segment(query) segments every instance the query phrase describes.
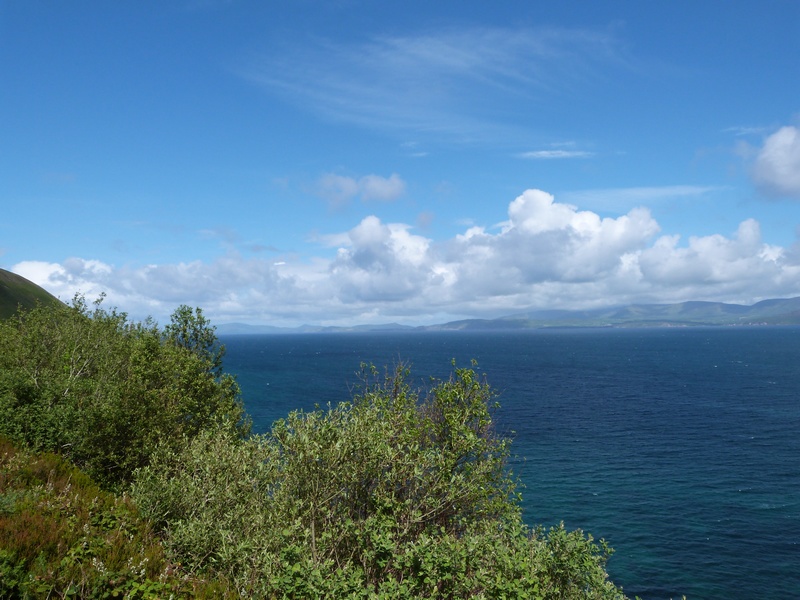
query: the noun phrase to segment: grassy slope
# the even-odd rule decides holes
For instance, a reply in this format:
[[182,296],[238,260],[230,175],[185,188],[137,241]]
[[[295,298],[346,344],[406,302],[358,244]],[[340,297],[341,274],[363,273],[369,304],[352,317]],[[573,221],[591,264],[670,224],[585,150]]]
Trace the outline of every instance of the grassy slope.
[[16,312],[19,306],[28,309],[34,307],[37,302],[45,305],[59,303],[60,301],[42,288],[20,276],[0,268],[0,319],[8,318]]

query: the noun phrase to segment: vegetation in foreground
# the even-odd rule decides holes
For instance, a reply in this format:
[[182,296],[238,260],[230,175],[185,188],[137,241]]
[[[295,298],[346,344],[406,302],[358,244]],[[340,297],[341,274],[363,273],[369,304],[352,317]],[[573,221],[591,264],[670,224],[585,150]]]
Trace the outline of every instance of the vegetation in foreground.
[[132,500],[126,495],[117,496],[101,489],[86,474],[53,453],[36,453],[16,447],[6,438],[0,436],[0,598],[218,598],[225,589],[224,585],[195,578],[167,559],[161,539],[148,521],[140,517]]
[[296,412],[275,424],[268,435],[250,435],[235,381],[221,370],[222,350],[201,311],[181,306],[163,331],[151,322],[131,324],[125,315],[76,299],[71,307],[57,309],[40,307],[0,322],[0,432],[15,443],[3,442],[0,459],[0,593],[10,597],[60,597],[467,598],[624,598],[622,592],[609,581],[604,567],[611,549],[580,531],[529,529],[522,521],[513,479],[506,466],[510,441],[496,435],[492,423],[494,392],[473,370],[456,368],[449,380],[433,382],[426,393],[410,388],[404,367],[382,375],[368,368],[352,401],[308,413]]

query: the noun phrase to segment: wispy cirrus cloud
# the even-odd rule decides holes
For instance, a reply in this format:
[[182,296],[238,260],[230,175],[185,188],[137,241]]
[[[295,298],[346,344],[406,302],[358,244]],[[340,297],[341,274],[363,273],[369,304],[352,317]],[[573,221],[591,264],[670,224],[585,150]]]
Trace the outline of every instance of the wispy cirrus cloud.
[[593,152],[578,150],[549,149],[545,150],[530,151],[521,153],[518,156],[525,159],[544,160],[560,159],[583,158],[588,158],[595,155]]
[[560,197],[565,201],[575,204],[591,207],[596,210],[624,210],[632,206],[651,205],[660,202],[682,198],[706,196],[729,188],[722,186],[676,185],[668,186],[652,186],[580,190],[564,192]]
[[768,131],[767,127],[757,126],[732,126],[721,130],[725,133],[729,133],[735,136],[740,137],[756,135],[761,135]]
[[442,32],[403,36],[376,36],[368,40],[349,43],[336,43],[326,40],[297,40],[272,49],[239,71],[242,76],[285,98],[327,118],[372,128],[418,134],[434,134],[451,139],[478,139],[519,134],[520,115],[524,114],[531,98],[571,90],[613,65],[623,64],[621,46],[613,35],[600,31],[546,28],[491,28],[448,29]]

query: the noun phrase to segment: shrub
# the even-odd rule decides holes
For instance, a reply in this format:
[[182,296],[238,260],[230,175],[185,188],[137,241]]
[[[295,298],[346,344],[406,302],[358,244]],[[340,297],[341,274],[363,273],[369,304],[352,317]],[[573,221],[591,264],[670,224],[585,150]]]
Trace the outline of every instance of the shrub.
[[579,532],[528,530],[522,522],[513,478],[505,467],[510,441],[496,435],[492,425],[493,391],[470,369],[457,369],[449,380],[436,382],[425,396],[406,385],[408,372],[403,367],[379,380],[372,373],[351,402],[307,413],[295,412],[274,425],[270,434],[242,440],[226,433],[210,431],[183,441],[182,449],[161,448],[148,466],[136,472],[132,493],[144,514],[162,527],[171,557],[199,573],[221,573],[242,596],[390,598],[621,598],[623,593],[608,581],[604,566],[611,550]]
[[199,310],[194,313],[186,307],[179,308],[163,334],[153,322],[130,323],[125,314],[102,309],[100,298],[91,309],[82,298],[76,296],[71,307],[37,307],[0,323],[0,432],[33,449],[61,453],[83,468],[106,487],[119,486],[129,481],[135,469],[146,464],[159,442],[194,435],[207,427],[223,427],[240,435],[248,431],[235,379],[218,371],[218,361],[222,351],[214,349],[216,338]]

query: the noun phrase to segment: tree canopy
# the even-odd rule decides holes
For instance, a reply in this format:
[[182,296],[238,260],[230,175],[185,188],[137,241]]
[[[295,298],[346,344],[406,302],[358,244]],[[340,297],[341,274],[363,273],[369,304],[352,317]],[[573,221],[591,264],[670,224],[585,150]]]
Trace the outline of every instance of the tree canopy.
[[163,334],[152,320],[133,324],[124,313],[102,308],[102,297],[91,305],[77,295],[70,306],[56,307],[39,306],[0,322],[0,432],[33,449],[61,453],[107,487],[129,482],[135,469],[145,465],[157,447],[196,434],[213,424],[243,435],[247,430],[246,418],[234,377],[220,373],[219,356],[210,350],[216,338],[201,314],[179,308]]

